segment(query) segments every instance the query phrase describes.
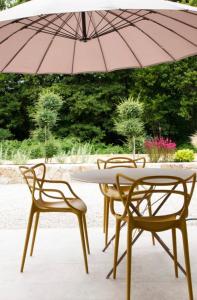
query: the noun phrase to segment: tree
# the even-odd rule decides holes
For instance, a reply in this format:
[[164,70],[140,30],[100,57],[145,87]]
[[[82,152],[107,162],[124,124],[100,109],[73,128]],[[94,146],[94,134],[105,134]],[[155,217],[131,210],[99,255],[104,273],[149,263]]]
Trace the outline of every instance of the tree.
[[39,98],[37,102],[36,109],[36,110],[33,116],[37,127],[44,136],[44,141],[46,141],[51,135],[51,130],[55,125],[57,121],[58,116],[58,112],[62,104],[62,100],[60,96],[51,91],[47,89],[45,89],[40,93]]
[[135,70],[133,74],[133,79],[134,85],[130,87],[130,94],[135,97],[140,93],[144,106],[144,117],[145,127],[149,135],[155,136],[159,136],[159,127],[161,129],[162,136],[169,136],[180,144],[186,141],[191,134],[197,129],[197,112],[196,108],[197,102],[197,91],[196,87],[197,77],[197,57],[191,57],[172,64],[164,64],[139,70]]
[[58,119],[58,112],[62,104],[62,99],[59,95],[48,89],[45,89],[40,93],[39,98],[37,102],[36,109],[36,110],[33,116],[35,122],[38,128],[34,130],[33,134],[38,140],[43,141],[44,139],[45,147],[45,160],[46,162],[48,158],[52,157],[54,152],[56,152],[56,148],[58,148],[54,144],[51,139],[52,138],[52,134],[51,129],[55,126]]
[[136,138],[138,138],[143,135],[144,131],[144,124],[142,120],[143,110],[143,104],[139,102],[139,99],[135,100],[131,95],[128,99],[124,99],[117,107],[117,116],[115,120],[115,127],[118,133],[126,137],[127,142],[129,147],[133,149],[133,155],[135,159],[136,142]]

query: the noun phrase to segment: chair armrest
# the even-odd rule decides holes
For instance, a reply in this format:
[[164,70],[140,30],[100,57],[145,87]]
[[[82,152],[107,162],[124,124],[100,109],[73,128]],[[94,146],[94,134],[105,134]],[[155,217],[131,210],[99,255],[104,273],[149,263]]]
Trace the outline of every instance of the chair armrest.
[[[73,190],[71,186],[68,182],[59,180],[48,180],[44,179],[43,182],[43,183],[47,183],[51,184],[50,183],[54,185],[55,184],[59,184],[66,185],[69,190],[71,193],[75,198],[79,198],[78,196]],[[60,191],[64,194],[61,190]]]
[[143,161],[142,164],[143,162],[142,168],[144,168],[146,163],[146,159],[144,157],[140,157],[140,158],[135,159],[135,162]]
[[101,169],[101,164],[100,166],[101,163],[105,164],[106,161],[102,159],[97,159],[97,163],[98,169]]
[[[62,191],[57,189],[43,188],[37,188],[37,190],[38,190],[45,195],[50,198],[55,199],[66,201],[64,202],[71,208],[75,210],[76,210],[76,208],[72,206],[70,202],[67,199]],[[51,195],[51,193],[55,193],[56,195],[56,196]],[[57,195],[58,193],[59,195],[58,197]]]

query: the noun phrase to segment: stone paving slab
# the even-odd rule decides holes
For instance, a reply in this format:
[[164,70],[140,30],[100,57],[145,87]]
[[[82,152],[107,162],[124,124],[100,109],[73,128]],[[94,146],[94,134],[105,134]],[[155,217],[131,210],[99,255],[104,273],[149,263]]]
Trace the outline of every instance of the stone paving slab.
[[[89,264],[89,275],[85,273],[79,232],[78,228],[72,228],[68,229],[39,229],[37,237],[33,257],[27,256],[24,273],[20,273],[20,264],[25,235],[25,230],[0,230],[0,299],[5,300],[126,300],[126,259],[123,260],[117,271],[117,280],[112,279],[106,280],[106,275],[111,268],[113,260],[113,244],[105,254],[101,251],[103,244],[102,234],[100,228],[93,228],[89,229],[89,234],[91,254],[88,258]],[[164,252],[158,244],[152,246],[151,238],[150,234],[143,234],[133,248],[132,273],[132,300],[189,300],[187,288],[186,279],[180,272],[178,280],[175,277],[173,264],[171,260]],[[197,267],[196,244],[196,227],[189,226],[189,235],[190,255],[193,283],[194,300],[197,299]],[[180,262],[184,264],[181,238],[178,233],[178,255]],[[126,231],[121,232],[120,247],[120,254],[125,249],[126,241]],[[171,232],[160,234],[171,248]]]

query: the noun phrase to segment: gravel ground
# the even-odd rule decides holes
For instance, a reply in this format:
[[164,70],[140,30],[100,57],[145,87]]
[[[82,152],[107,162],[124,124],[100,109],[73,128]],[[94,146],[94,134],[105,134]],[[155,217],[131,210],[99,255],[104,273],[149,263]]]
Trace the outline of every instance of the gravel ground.
[[[27,187],[25,184],[0,184],[0,208],[0,229],[22,229],[26,228],[31,201],[31,196]],[[102,227],[103,209],[103,197],[101,193],[97,184],[90,184],[84,183],[72,182],[72,186],[74,190],[85,202],[88,208],[87,217],[87,222],[89,227]],[[57,213],[46,214],[41,215],[40,223],[40,227],[48,228],[71,227],[75,227],[77,224],[77,220],[75,216],[71,214]],[[192,217],[197,217],[197,186],[190,206],[190,211],[189,215]],[[112,216],[110,218],[110,226],[113,226],[114,220]],[[197,221],[193,221],[189,224],[197,224]]]

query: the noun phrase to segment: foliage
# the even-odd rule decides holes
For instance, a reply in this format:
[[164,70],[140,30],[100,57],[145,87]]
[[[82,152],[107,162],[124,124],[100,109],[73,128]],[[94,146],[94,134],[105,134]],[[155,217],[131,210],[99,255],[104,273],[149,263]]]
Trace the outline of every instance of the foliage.
[[139,101],[138,97],[136,100],[132,97],[127,98],[129,99],[123,99],[123,100],[117,107],[117,116],[115,120],[115,127],[118,133],[122,135],[126,138],[128,146],[133,149],[133,153],[135,156],[135,139],[138,137],[142,136],[144,132],[144,124],[142,120],[143,110],[143,104],[139,102]]
[[4,0],[0,0],[0,10],[2,10],[6,8],[6,1]]
[[[33,75],[11,74],[0,74],[0,127],[13,135],[7,137],[16,140],[21,140],[28,139],[33,131],[33,136],[43,140],[43,133],[35,125],[32,115],[35,111],[36,102],[43,88],[44,89],[49,89],[62,97],[62,106],[60,110],[58,121],[54,127],[50,129],[51,133],[61,139],[70,136],[78,137],[82,142],[93,140],[99,143],[111,144],[119,146],[123,144],[122,139],[122,134],[118,134],[113,130],[116,107],[122,98],[126,98],[131,94],[135,99],[140,93],[140,101],[144,106],[143,121],[145,125],[146,134],[152,136],[164,135],[165,136],[171,136],[179,145],[187,141],[189,136],[197,130],[197,91],[196,87],[197,77],[197,57],[191,57],[178,62],[150,67],[142,69],[125,70],[108,73],[86,74],[81,74],[73,76],[57,75]],[[25,2],[25,0],[0,0],[0,9],[2,9]],[[196,6],[197,0],[182,0],[182,2]],[[49,135],[46,139],[50,139]]]
[[176,148],[176,143],[172,142],[170,139],[162,137],[158,138],[155,138],[150,140],[146,140],[144,143],[144,146],[147,154],[148,154],[150,161],[151,162],[155,162],[162,161],[166,162],[171,160],[173,156],[174,152]]
[[135,70],[133,75],[134,81],[134,86],[131,86],[130,92],[133,96],[137,96],[140,92],[140,97],[144,104],[144,118],[145,126],[148,135],[157,136],[159,135],[170,136],[179,143],[181,143],[186,140],[191,133],[194,132],[197,127],[197,112],[196,108],[197,102],[197,91],[196,87],[197,77],[197,57],[192,57],[172,64],[167,64],[136,70]]
[[175,152],[174,159],[177,162],[190,162],[194,160],[194,154],[193,150],[187,149],[181,149],[183,150],[178,150]]
[[56,124],[58,116],[58,111],[62,105],[62,101],[61,97],[48,89],[44,89],[40,94],[37,102],[36,109],[33,115],[35,123],[36,123],[37,127],[36,134],[37,138],[42,138],[40,137],[44,136],[44,141],[48,140],[52,134],[51,135],[51,130]]
[[52,139],[51,139],[47,141],[46,141],[44,145],[44,150],[45,162],[49,162],[47,161],[54,156],[56,156],[59,150],[58,144],[57,141],[56,141]]
[[116,73],[102,74],[79,74],[81,75],[63,77],[62,80],[54,85],[54,90],[62,96],[63,100],[63,105],[60,112],[61,116],[56,132],[59,137],[75,136],[84,141],[88,141],[92,140],[103,141],[108,143],[117,138],[117,134],[112,130],[113,126],[113,118],[116,106],[119,101],[121,96],[125,96],[125,87],[126,73],[122,71]]
[[78,144],[80,143],[80,139],[75,137],[70,136],[70,137],[65,138],[60,140],[61,148],[63,152],[68,153],[70,150],[71,152],[71,150],[73,146]]
[[17,150],[13,155],[11,159],[12,160],[14,164],[26,164],[29,159],[29,153],[20,151],[21,150]]
[[181,0],[180,2],[183,4],[188,4],[192,6],[197,6],[197,0]]
[[9,129],[0,128],[0,141],[3,140],[9,139],[13,137],[13,136]]
[[107,145],[103,143],[95,143],[97,144],[93,144],[93,154],[119,154],[130,153],[130,151],[127,147],[118,145],[109,144]]

